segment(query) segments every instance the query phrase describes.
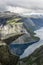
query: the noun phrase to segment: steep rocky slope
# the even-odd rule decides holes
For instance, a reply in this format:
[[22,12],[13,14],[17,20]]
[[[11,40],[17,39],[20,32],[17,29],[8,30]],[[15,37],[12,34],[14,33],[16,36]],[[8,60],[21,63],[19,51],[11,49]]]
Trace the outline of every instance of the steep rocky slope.
[[9,46],[5,43],[4,42],[0,42],[0,65],[16,65],[19,59],[19,57],[15,55],[12,55],[9,50]]
[[[19,20],[20,17],[19,16],[16,16],[16,15],[13,17],[13,19],[10,20],[7,20],[7,21],[5,20],[5,18],[9,18],[10,17],[11,18],[13,16],[13,13],[10,13],[10,12],[4,12],[4,13],[1,13],[2,16],[0,18],[2,17],[3,18],[2,20],[4,20],[6,22],[6,24],[0,26],[0,39],[2,40],[2,39],[5,39],[14,36],[14,35],[23,34],[25,35],[19,36],[19,38],[18,39],[14,40],[14,43],[17,43],[17,42],[21,44],[21,42],[24,43],[28,41],[28,42],[31,42],[32,41],[32,42],[38,40],[40,38],[34,37],[34,31],[33,31],[35,29],[35,25],[32,20],[29,19],[26,19],[21,21],[21,19]],[[11,54],[9,50],[9,46],[7,44],[4,43],[4,45],[2,44],[3,42],[0,42],[1,44],[0,44],[0,65],[16,65],[17,62],[18,62],[19,57]],[[20,63],[21,65],[23,64],[23,65],[29,65],[29,64],[32,64],[30,62],[32,62],[30,59],[32,57],[28,58],[28,60],[27,60],[27,58],[23,59],[23,61],[20,61]],[[0,22],[3,22],[3,21],[1,21],[1,19],[0,19]],[[9,40],[10,41],[11,39]],[[21,17],[23,19],[22,17]],[[23,21],[25,21],[23,22]],[[25,52],[23,51],[23,52]],[[26,59],[26,61],[25,60]],[[29,60],[29,62],[28,61]],[[7,40],[8,41],[8,40]],[[22,49],[21,49],[22,50]],[[15,53],[14,53],[15,54]],[[23,63],[22,62],[23,62]],[[25,62],[25,63],[24,62]],[[21,63],[22,63],[22,64]]]
[[[23,23],[22,22],[18,22],[16,23],[16,21],[18,21],[19,18],[18,19],[17,18],[16,19],[13,19],[9,21],[9,20],[6,22],[6,25],[3,26],[3,25],[0,26],[0,39],[4,39],[10,37],[10,36],[19,35],[19,34],[24,34],[25,33],[25,28],[23,27]],[[17,20],[15,21],[15,20]]]
[[[23,64],[28,65],[43,65],[43,46],[40,46],[42,47],[37,48],[31,55],[25,58],[20,61],[20,65],[25,65]],[[22,63],[21,64],[21,62],[22,62]]]

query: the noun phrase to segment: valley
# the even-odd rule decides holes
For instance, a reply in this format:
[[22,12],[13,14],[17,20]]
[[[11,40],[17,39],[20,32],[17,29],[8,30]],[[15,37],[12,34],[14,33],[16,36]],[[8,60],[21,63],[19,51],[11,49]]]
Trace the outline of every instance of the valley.
[[[33,51],[34,52],[37,48],[40,47],[41,45],[43,45],[43,43],[40,42],[43,42],[42,38],[40,37],[40,35],[43,35],[43,34],[40,34],[40,31],[37,31],[37,30],[40,30],[41,27],[43,27],[43,19],[39,17],[38,19],[36,18],[33,19],[33,17],[31,18],[31,17],[23,17],[19,15],[12,12],[13,13],[7,11],[7,12],[4,12],[0,14],[2,16],[0,17],[0,49],[1,49],[1,46],[5,46],[6,47],[6,44],[9,47],[8,49],[9,49],[9,51],[12,55],[14,55],[14,57],[16,56],[17,57],[17,60],[15,60],[15,58],[14,59],[12,59],[14,61],[15,60],[15,62],[20,62],[18,60],[22,59],[23,60],[23,63],[25,61],[25,63],[27,63],[26,65],[28,65],[28,61],[30,61],[31,62],[31,60],[27,60],[26,62],[25,59],[27,59],[27,57],[29,57],[29,55],[31,55]],[[40,22],[41,21],[42,22],[41,24],[37,22]],[[37,35],[37,32],[38,32],[38,34],[40,34],[40,35]],[[3,61],[3,60],[0,60],[0,63],[1,63],[1,61]],[[17,65],[16,63],[14,64]],[[40,18],[40,21],[39,21]],[[4,54],[4,51],[3,54]],[[22,58],[25,58],[25,59]],[[22,65],[22,64],[19,64]],[[43,31],[42,31],[43,32]],[[2,47],[3,48],[3,47]],[[1,51],[1,50],[0,50]],[[1,52],[2,53],[2,52]],[[1,55],[0,55],[1,56]],[[7,56],[6,56],[7,57]],[[2,57],[3,58],[3,57]],[[19,57],[19,58],[18,58]],[[4,59],[5,60],[5,59]],[[7,61],[6,61],[7,62]],[[9,61],[8,61],[9,62]],[[3,63],[3,62],[2,62]],[[5,63],[6,64],[6,63]],[[8,64],[9,64],[9,63]]]

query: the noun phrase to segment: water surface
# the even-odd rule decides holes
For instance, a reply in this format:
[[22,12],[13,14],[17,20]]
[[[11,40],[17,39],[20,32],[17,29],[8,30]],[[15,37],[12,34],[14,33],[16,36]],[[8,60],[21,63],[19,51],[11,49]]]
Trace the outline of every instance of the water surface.
[[33,32],[37,33],[36,34],[36,37],[37,35],[40,39],[40,41],[36,43],[29,46],[20,57],[21,58],[23,58],[30,55],[32,53],[38,48],[42,45],[43,45],[43,27],[41,27],[41,28]]

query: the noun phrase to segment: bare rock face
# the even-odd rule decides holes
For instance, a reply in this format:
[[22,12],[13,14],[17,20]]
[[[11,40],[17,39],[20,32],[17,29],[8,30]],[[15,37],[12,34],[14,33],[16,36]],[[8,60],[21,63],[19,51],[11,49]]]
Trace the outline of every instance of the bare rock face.
[[0,65],[16,65],[19,59],[19,57],[15,55],[12,55],[9,50],[9,46],[7,45],[0,45]]
[[[43,46],[40,47],[34,51],[31,55],[19,61],[23,61],[21,62],[24,63],[27,65],[43,65]],[[20,63],[20,65],[21,65],[21,64]]]

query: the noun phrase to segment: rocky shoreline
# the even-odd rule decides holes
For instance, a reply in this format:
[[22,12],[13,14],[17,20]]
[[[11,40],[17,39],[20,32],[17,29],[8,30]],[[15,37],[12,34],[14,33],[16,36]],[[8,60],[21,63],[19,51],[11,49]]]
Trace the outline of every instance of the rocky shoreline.
[[[43,65],[43,45],[41,46],[34,51],[31,55],[25,58],[20,60],[20,65],[26,65],[24,64],[29,65]],[[21,64],[21,62],[22,62],[22,63]],[[19,65],[19,64],[18,63],[18,65]]]

